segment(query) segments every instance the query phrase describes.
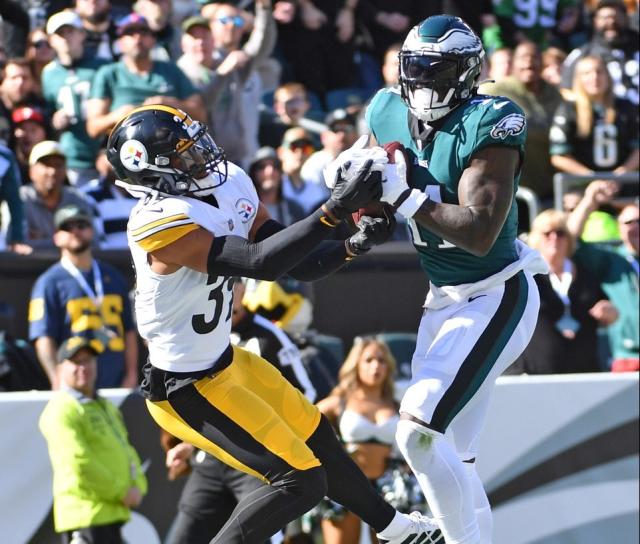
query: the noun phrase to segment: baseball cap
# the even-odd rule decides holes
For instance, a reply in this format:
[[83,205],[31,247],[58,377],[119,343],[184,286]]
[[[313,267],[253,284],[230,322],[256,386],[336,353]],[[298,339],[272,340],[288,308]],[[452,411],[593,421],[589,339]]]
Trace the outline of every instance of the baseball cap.
[[293,142],[301,141],[305,141],[313,146],[313,142],[311,138],[307,132],[297,127],[294,127],[287,130],[284,135],[282,141],[282,147],[289,148]]
[[75,356],[80,350],[85,349],[91,350],[95,356],[99,355],[102,351],[100,342],[98,341],[83,337],[75,336],[76,337],[71,337],[64,341],[58,350],[57,355],[57,362],[60,363]]
[[325,118],[325,123],[331,130],[335,124],[339,122],[347,124],[356,127],[356,118],[346,110],[342,108],[339,108],[329,113]]
[[58,142],[53,140],[45,140],[38,143],[33,147],[29,157],[29,166],[33,165],[42,159],[49,156],[60,156],[66,159],[66,156]]
[[49,35],[56,33],[62,26],[71,26],[79,29],[83,29],[82,21],[78,14],[70,10],[65,10],[56,13],[50,16],[46,24],[46,33]]
[[22,122],[29,121],[34,121],[42,125],[45,125],[45,120],[43,112],[38,108],[34,108],[26,106],[24,107],[20,107],[16,109],[12,112],[12,119],[13,123],[18,124]]
[[273,147],[267,146],[263,146],[256,152],[249,165],[249,173],[260,161],[267,160],[273,160],[278,167],[281,168],[281,163],[276,151]]
[[182,26],[182,31],[186,33],[190,31],[194,27],[199,26],[204,27],[208,29],[209,27],[209,20],[201,16],[192,16],[183,21]]
[[54,225],[57,231],[61,226],[70,221],[84,220],[91,224],[92,220],[91,214],[84,208],[75,204],[70,204],[62,207],[57,210],[54,215]]
[[133,12],[118,20],[116,24],[116,32],[119,37],[123,35],[127,29],[133,28],[137,28],[150,30],[150,28],[147,19],[138,13]]

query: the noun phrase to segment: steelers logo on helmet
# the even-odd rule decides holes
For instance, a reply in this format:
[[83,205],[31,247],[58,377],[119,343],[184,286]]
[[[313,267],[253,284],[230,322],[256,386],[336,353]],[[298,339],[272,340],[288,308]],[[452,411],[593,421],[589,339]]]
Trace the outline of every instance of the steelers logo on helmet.
[[139,140],[132,139],[124,142],[124,143],[120,149],[120,160],[123,166],[128,170],[134,172],[139,172],[147,168],[148,153],[146,148]]
[[188,194],[196,197],[207,196],[227,180],[227,162],[223,150],[217,146],[209,134],[205,125],[192,119],[183,111],[165,105],[148,105],[137,108],[121,120],[111,132],[107,146],[107,157],[118,179],[129,184],[146,186],[168,194]]
[[460,18],[443,15],[438,15],[425,20],[410,31],[399,54],[399,62],[401,96],[414,115],[423,121],[430,122],[442,118],[458,105],[475,94],[477,90],[484,52],[481,41],[469,26]]

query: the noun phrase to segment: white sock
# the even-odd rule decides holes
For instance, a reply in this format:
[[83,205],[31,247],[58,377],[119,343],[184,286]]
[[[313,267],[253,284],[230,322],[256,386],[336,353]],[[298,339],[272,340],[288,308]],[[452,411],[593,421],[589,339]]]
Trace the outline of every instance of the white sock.
[[453,448],[442,436],[427,432],[422,426],[407,420],[401,420],[397,428],[396,439],[399,447],[415,475],[428,502],[430,508],[448,544],[479,544],[480,540],[478,524],[476,517],[473,498],[473,489],[462,462]]
[[480,532],[480,544],[492,544],[493,519],[491,507],[482,483],[477,473],[475,463],[463,463],[466,469],[471,485],[473,489],[474,503],[475,510]]
[[388,526],[384,528],[384,530],[377,534],[382,538],[387,540],[395,538],[402,534],[411,524],[411,521],[408,515],[396,511],[394,518],[391,521]]

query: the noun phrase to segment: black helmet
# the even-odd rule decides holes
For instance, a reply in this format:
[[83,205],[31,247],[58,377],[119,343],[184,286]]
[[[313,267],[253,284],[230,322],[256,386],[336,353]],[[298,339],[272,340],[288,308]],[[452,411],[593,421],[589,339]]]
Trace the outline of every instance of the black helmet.
[[182,110],[162,105],[148,105],[134,110],[118,122],[109,136],[107,147],[107,158],[113,167],[118,179],[133,185],[143,185],[170,194],[187,194],[195,196],[204,196],[213,192],[214,188],[223,184],[227,178],[227,165],[223,150],[215,144],[204,124],[194,120]]
[[473,96],[477,91],[484,53],[481,40],[461,18],[445,15],[436,15],[428,18],[411,29],[406,38],[399,54],[399,78],[402,98],[416,116],[426,122],[437,120],[447,114],[460,103]]

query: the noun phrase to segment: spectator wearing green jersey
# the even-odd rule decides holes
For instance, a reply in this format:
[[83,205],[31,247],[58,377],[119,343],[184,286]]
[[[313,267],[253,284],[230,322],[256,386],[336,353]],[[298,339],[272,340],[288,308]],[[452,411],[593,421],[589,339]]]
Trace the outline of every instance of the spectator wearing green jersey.
[[502,45],[513,47],[521,43],[532,41],[543,49],[550,45],[569,38],[576,27],[580,13],[577,0],[558,0],[550,2],[524,2],[517,0],[496,0],[494,4],[494,10],[499,22]]
[[49,109],[54,112],[51,121],[53,127],[57,132],[61,146],[67,159],[67,175],[70,183],[75,186],[80,186],[99,176],[95,168],[95,159],[100,146],[100,138],[90,138],[86,130],[86,107],[92,80],[98,68],[107,62],[103,60],[84,57],[84,43],[86,36],[80,17],[73,11],[61,11],[51,16],[48,20],[46,28],[50,43],[56,54],[56,58],[44,68],[42,80],[43,95]]
[[98,395],[95,389],[97,366],[98,345],[85,338],[71,337],[59,348],[57,369],[61,386],[48,403],[40,417],[39,428],[46,438],[53,471],[53,511],[55,531],[61,534],[63,543],[90,542],[94,544],[122,544],[121,527],[130,517],[131,509],[139,505],[147,489],[147,482],[137,453],[129,441],[127,431],[120,412],[114,404]]
[[201,97],[183,72],[173,63],[152,60],[151,52],[155,44],[155,38],[145,18],[132,12],[117,23],[118,43],[123,55],[120,61],[108,64],[99,69],[94,78],[87,107],[87,133],[92,137],[107,135],[117,122],[136,107],[150,104],[174,107],[185,111],[194,118],[205,121],[206,113]]

